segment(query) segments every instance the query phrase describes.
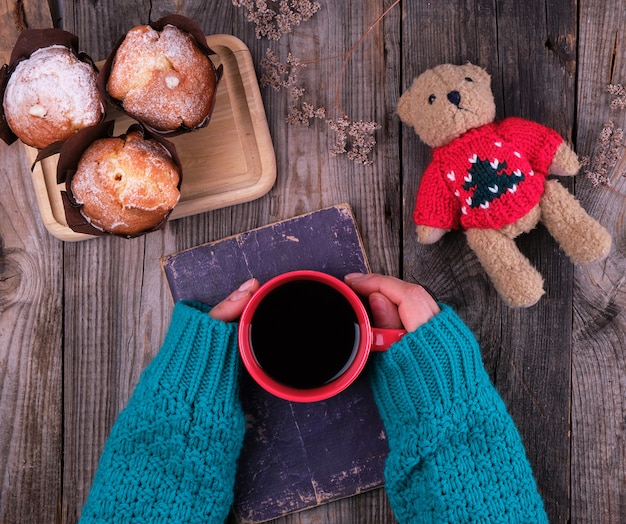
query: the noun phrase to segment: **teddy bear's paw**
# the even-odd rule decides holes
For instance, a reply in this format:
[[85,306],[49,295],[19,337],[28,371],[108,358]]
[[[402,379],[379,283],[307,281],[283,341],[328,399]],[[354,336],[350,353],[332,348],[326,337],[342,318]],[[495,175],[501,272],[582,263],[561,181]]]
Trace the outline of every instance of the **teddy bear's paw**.
[[544,283],[541,274],[524,258],[515,256],[518,258],[514,269],[501,271],[496,270],[492,267],[485,267],[497,292],[506,304],[511,307],[518,308],[524,308],[529,307],[537,303],[545,293],[543,286]]
[[612,242],[610,233],[603,226],[587,213],[572,194],[556,180],[548,180],[545,185],[545,190],[541,200],[542,221],[550,233],[555,239],[569,258],[576,264],[585,264],[605,257],[610,251]]
[[549,170],[549,172],[558,176],[573,176],[577,174],[580,168],[580,163],[576,154],[566,142],[562,142],[556,152]]
[[576,264],[585,264],[605,258],[610,252],[612,241],[610,233],[602,226],[589,216],[589,218],[592,223],[588,228],[581,231],[578,241],[572,244],[574,245],[560,244],[570,259]]
[[525,285],[515,289],[510,289],[508,285],[506,290],[498,290],[501,297],[508,306],[516,308],[526,308],[535,305],[541,298],[544,294],[543,283],[540,276],[541,283],[535,282],[527,281]]
[[514,240],[497,230],[472,228],[466,231],[466,236],[469,246],[475,253],[501,298],[511,307],[529,307],[537,303],[544,293],[542,276],[524,255],[519,250]]
[[432,244],[436,242],[442,238],[449,230],[445,229],[422,225],[417,225],[416,230],[418,238],[418,242],[422,244]]

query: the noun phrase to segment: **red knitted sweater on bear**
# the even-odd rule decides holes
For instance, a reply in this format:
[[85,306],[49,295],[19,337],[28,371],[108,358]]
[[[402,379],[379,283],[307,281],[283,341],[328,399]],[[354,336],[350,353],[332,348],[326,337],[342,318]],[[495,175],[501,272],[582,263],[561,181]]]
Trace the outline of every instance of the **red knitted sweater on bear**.
[[539,202],[544,190],[544,182],[557,149],[563,141],[561,136],[553,130],[542,125],[525,119],[511,117],[470,130],[450,143],[433,150],[433,158],[423,175],[417,195],[414,217],[415,224],[447,229],[491,228],[498,229],[523,217]]

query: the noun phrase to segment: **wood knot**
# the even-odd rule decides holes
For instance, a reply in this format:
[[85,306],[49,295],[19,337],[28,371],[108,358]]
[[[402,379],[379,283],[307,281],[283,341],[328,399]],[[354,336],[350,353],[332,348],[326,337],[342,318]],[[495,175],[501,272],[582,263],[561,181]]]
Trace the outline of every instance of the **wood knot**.
[[12,257],[14,250],[7,249],[5,248],[3,239],[0,235],[0,311],[4,310],[9,304],[13,302],[16,295],[18,295],[21,285],[21,271],[17,262]]
[[570,75],[574,75],[576,68],[576,40],[574,35],[570,34],[558,35],[556,37],[549,35],[545,43],[545,47],[556,55],[561,64]]
[[26,18],[26,13],[24,4],[24,0],[18,0],[15,4],[15,8],[13,12],[13,19],[14,25],[18,32],[20,32],[28,28],[28,24]]

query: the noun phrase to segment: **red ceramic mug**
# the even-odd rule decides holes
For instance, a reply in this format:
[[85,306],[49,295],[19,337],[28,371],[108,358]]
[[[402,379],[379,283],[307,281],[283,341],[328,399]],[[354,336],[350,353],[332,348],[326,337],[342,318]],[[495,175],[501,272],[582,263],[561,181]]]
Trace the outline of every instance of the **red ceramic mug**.
[[250,300],[242,314],[239,325],[239,349],[245,367],[256,382],[267,391],[285,400],[301,402],[312,402],[326,399],[344,390],[359,376],[367,361],[370,351],[384,351],[405,334],[405,330],[376,328],[372,326],[365,306],[356,293],[342,281],[330,275],[318,271],[300,270],[278,275],[262,285]]

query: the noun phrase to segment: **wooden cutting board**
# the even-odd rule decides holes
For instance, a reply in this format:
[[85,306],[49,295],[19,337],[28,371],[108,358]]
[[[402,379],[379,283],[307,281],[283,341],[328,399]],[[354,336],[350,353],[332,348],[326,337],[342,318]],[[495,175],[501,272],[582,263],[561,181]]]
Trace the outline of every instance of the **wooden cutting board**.
[[[171,220],[253,200],[267,193],[274,184],[276,177],[276,160],[272,142],[253,64],[249,50],[242,41],[232,35],[211,35],[206,37],[208,45],[216,54],[211,57],[216,66],[223,65],[224,73],[218,87],[215,108],[208,127],[172,138],[182,163],[183,175],[180,200],[170,216]],[[61,193],[66,187],[56,182],[57,154],[35,164],[31,174],[43,223],[51,234],[64,241],[78,241],[97,237],[75,232],[67,226]],[[123,134],[134,121],[109,105],[106,119],[116,119],[114,134]],[[25,145],[29,162],[34,163],[39,150]]]

